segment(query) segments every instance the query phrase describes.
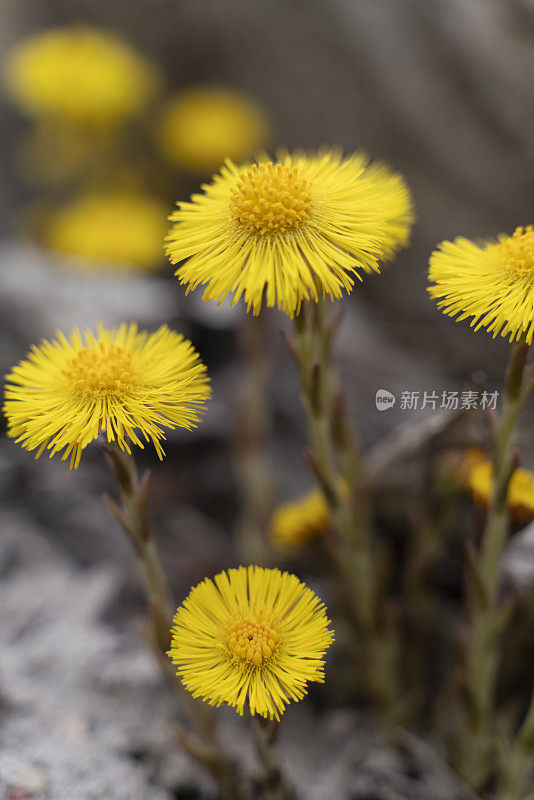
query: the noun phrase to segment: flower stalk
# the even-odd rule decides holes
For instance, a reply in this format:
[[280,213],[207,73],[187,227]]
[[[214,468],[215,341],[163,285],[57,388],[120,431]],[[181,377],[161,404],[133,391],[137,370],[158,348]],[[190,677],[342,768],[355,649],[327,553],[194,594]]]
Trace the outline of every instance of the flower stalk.
[[481,575],[489,601],[495,603],[498,586],[498,563],[508,535],[510,516],[507,502],[509,481],[516,466],[513,450],[515,430],[520,411],[526,399],[523,389],[523,375],[530,347],[522,341],[513,348],[505,380],[504,404],[500,421],[495,434],[493,445],[493,479],[492,498],[482,538],[481,561]]
[[296,796],[293,790],[286,782],[277,762],[275,751],[276,742],[278,738],[280,723],[260,716],[256,715],[252,717],[252,723],[255,745],[262,769],[262,775],[260,781],[260,789],[262,800],[296,800]]
[[271,467],[267,454],[267,443],[269,431],[270,411],[268,399],[271,365],[268,349],[269,333],[268,327],[269,315],[264,313],[257,316],[246,315],[239,330],[239,339],[242,367],[241,383],[242,388],[238,410],[236,437],[236,467],[240,484],[241,502],[241,512],[236,529],[236,541],[238,554],[242,563],[266,564],[272,560],[266,536],[273,501],[273,483]]
[[[166,678],[172,680],[173,687],[182,688],[174,676],[174,672],[168,657],[175,606],[170,587],[157,550],[148,505],[150,472],[146,471],[140,480],[133,457],[119,448],[115,442],[102,442],[103,451],[117,482],[121,504],[117,504],[109,495],[105,494],[104,499],[108,508],[125,532],[133,546],[139,570],[142,577],[150,613],[150,624],[147,637],[157,657]],[[221,796],[227,800],[248,800],[248,793],[239,774],[236,764],[223,753],[216,740],[214,715],[210,708],[190,697],[183,689],[180,693],[180,703],[197,734],[193,738],[182,726],[178,727],[178,740],[191,757],[208,770],[218,785]]]
[[509,534],[510,514],[507,500],[510,479],[517,465],[514,443],[518,418],[527,395],[524,373],[530,347],[522,340],[513,346],[505,379],[504,398],[501,417],[494,425],[492,455],[493,467],[492,494],[482,535],[479,554],[468,548],[467,596],[468,612],[464,657],[464,697],[465,703],[453,748],[453,757],[460,773],[473,788],[481,790],[487,787],[494,771],[495,753],[497,734],[496,691],[498,672],[502,655],[502,637],[510,616],[512,604],[499,598],[499,564]]
[[359,446],[346,414],[344,401],[332,362],[332,346],[340,316],[325,320],[325,303],[306,303],[295,319],[295,340],[287,340],[301,378],[302,398],[306,413],[312,450],[308,458],[329,504],[334,536],[334,561],[348,592],[351,614],[358,638],[358,659],[361,663],[368,689],[387,716],[394,717],[399,696],[396,639],[382,601],[382,587],[381,561],[374,535],[371,510],[360,465]]
[[157,551],[148,509],[148,496],[151,474],[147,471],[140,480],[134,460],[130,455],[124,452],[114,443],[103,443],[102,447],[106,458],[112,469],[118,486],[122,508],[108,494],[104,495],[106,505],[128,536],[133,546],[140,572],[143,580],[152,622],[154,642],[158,645],[159,655],[165,657],[170,645],[170,636],[174,607],[171,590]]
[[511,742],[505,742],[500,754],[500,769],[501,773],[498,790],[498,796],[504,800],[531,800],[534,795],[532,784],[528,787],[528,776],[532,769],[534,761],[534,691],[526,715],[517,733]]

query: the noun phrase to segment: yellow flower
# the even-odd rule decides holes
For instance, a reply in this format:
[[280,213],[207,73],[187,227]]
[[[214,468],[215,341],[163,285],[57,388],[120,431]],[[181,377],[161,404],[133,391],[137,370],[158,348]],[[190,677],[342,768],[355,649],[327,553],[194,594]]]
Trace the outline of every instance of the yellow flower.
[[201,697],[212,705],[230,704],[242,715],[247,700],[251,713],[278,720],[289,701],[301,699],[306,693],[308,682],[324,682],[324,655],[334,638],[323,604],[318,597],[295,576],[279,570],[250,566],[219,573],[213,580],[207,579],[193,588],[175,616],[169,655],[184,685],[196,697]]
[[199,422],[198,413],[210,392],[205,368],[189,340],[163,326],[153,333],[138,331],[137,325],[123,323],[117,329],[107,330],[99,323],[96,336],[89,330],[82,335],[77,328],[67,337],[59,331],[55,339],[41,341],[6,377],[4,412],[8,421],[8,434],[28,450],[37,450],[37,458],[48,448],[51,456],[63,449],[62,460],[70,456],[70,465],[77,469],[83,449],[101,433],[110,441],[116,441],[121,449],[130,452],[130,441],[143,449],[143,440],[152,442],[160,459],[165,455],[159,440],[165,439],[164,428],[195,428]]
[[170,99],[163,113],[159,129],[159,139],[162,151],[170,161],[193,171],[208,173],[219,168],[226,158],[239,162],[249,159],[261,148],[266,146],[269,133],[269,124],[266,114],[259,104],[239,91],[221,87],[203,86],[190,89]]
[[350,292],[360,269],[378,272],[380,261],[388,258],[408,240],[412,215],[410,194],[402,178],[381,165],[369,165],[365,155],[357,154],[343,158],[338,151],[323,151],[316,155],[287,154],[275,163],[261,161],[240,169],[229,160],[219,174],[187,203],[181,203],[169,219],[175,223],[168,236],[167,252],[173,265],[187,259],[175,272],[181,283],[188,284],[188,291],[206,283],[204,299],[221,301],[230,293],[234,293],[234,303],[243,295],[248,309],[258,314],[264,301],[270,307],[277,305],[292,318],[305,300],[318,300],[320,296],[340,297],[343,289]]
[[297,500],[280,506],[273,514],[270,527],[270,535],[274,544],[282,549],[290,549],[300,547],[328,528],[330,517],[328,506],[323,493],[318,489],[313,489]]
[[499,335],[517,340],[523,337],[531,345],[534,332],[534,227],[530,225],[525,228],[518,227],[512,236],[501,236],[497,241],[473,242],[463,238],[443,242],[431,255],[429,277],[435,284],[429,288],[431,296],[438,299],[438,305],[447,315],[456,316],[461,320],[472,317],[471,326],[477,330],[483,326],[495,336]]
[[461,453],[459,460],[455,457],[453,461],[453,477],[457,478],[462,486],[468,486],[469,477],[475,467],[488,461],[487,456],[479,448],[473,447]]
[[[525,524],[534,518],[534,473],[518,467],[513,473],[509,485],[507,503],[512,514],[517,521]],[[493,472],[493,466],[490,460],[485,459],[476,462],[469,472],[467,479],[467,486],[476,501],[487,508],[491,500]]]
[[51,249],[82,258],[92,262],[101,263],[106,267],[112,266],[124,269],[138,268],[143,269],[157,268],[162,258],[162,241],[165,234],[165,206],[160,200],[140,194],[107,193],[82,196],[68,206],[54,214],[49,221],[45,236],[45,242]]
[[78,121],[108,122],[124,116],[136,115],[142,111],[153,94],[157,81],[155,68],[124,41],[112,34],[85,26],[49,30],[35,34],[22,41],[9,56],[5,65],[5,80],[8,91],[21,108],[29,113],[39,115],[55,115]]

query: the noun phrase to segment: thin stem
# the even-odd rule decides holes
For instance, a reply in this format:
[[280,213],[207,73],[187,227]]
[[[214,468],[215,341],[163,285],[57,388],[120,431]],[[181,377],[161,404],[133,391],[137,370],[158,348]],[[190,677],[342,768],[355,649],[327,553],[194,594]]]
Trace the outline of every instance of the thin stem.
[[102,448],[116,478],[121,504],[119,505],[108,495],[103,496],[108,508],[125,532],[133,546],[139,570],[142,576],[150,613],[151,623],[148,636],[166,678],[172,679],[172,686],[179,691],[182,706],[198,737],[193,737],[182,728],[178,728],[178,737],[184,749],[210,773],[217,783],[222,797],[226,800],[248,800],[249,793],[240,776],[236,764],[224,754],[216,742],[212,709],[191,697],[176,680],[167,654],[170,644],[172,622],[175,606],[168,580],[162,565],[156,545],[148,507],[150,475],[147,471],[140,480],[132,455],[124,452],[114,443],[102,442]]
[[106,494],[105,500],[108,507],[128,536],[133,546],[140,572],[142,576],[152,621],[152,629],[154,640],[159,650],[159,654],[165,658],[170,644],[170,631],[175,608],[170,587],[155,544],[148,508],[148,496],[150,477],[148,471],[140,481],[133,457],[118,448],[115,443],[103,444],[104,453],[116,477],[122,505],[122,509]]
[[[361,513],[357,520],[351,495],[359,475],[358,459],[350,446],[337,446],[334,437],[334,413],[343,420],[344,434],[340,438],[347,438],[348,426],[340,409],[334,407],[337,390],[337,378],[332,367],[330,356],[329,335],[321,305],[315,304],[304,307],[296,321],[296,339],[295,356],[301,379],[303,401],[306,412],[312,448],[311,463],[324,491],[331,510],[333,525],[343,546],[351,555],[351,562],[343,561],[347,564],[345,577],[352,586],[351,596],[355,615],[364,628],[368,628],[371,622],[369,618],[371,591],[372,572],[369,568],[369,546],[371,535],[367,525],[369,515]],[[339,418],[336,427],[340,428]],[[342,482],[348,478],[347,485]]]
[[262,775],[260,781],[261,800],[296,800],[296,796],[292,788],[288,786],[278,765],[275,753],[275,746],[279,731],[279,722],[268,720],[255,714],[252,719],[253,734],[257,752],[262,768]]
[[498,796],[504,800],[521,800],[534,794],[532,785],[528,785],[527,779],[534,765],[534,691],[526,715],[515,737],[509,746],[501,756],[501,772]]
[[272,509],[273,489],[272,471],[267,455],[267,442],[269,431],[270,411],[268,398],[271,366],[268,350],[268,314],[264,312],[258,316],[246,315],[239,332],[240,355],[243,366],[240,384],[241,388],[235,437],[237,453],[236,467],[240,483],[241,503],[241,513],[236,529],[236,543],[241,563],[265,564],[272,560],[265,534]]
[[326,322],[323,303],[305,304],[295,321],[296,340],[288,342],[301,378],[302,396],[307,418],[312,451],[309,458],[329,505],[337,552],[335,563],[347,588],[352,616],[358,639],[358,655],[368,687],[388,716],[395,716],[399,694],[397,683],[397,641],[381,594],[380,557],[376,544],[368,496],[360,465],[358,444],[348,420],[338,379],[333,366],[331,354],[333,340],[338,320]]
[[505,380],[504,404],[493,447],[493,480],[492,497],[482,538],[481,561],[481,574],[490,604],[494,603],[498,585],[498,568],[499,560],[509,532],[509,512],[507,502],[509,480],[514,468],[513,447],[516,424],[525,399],[523,391],[522,380],[529,349],[527,343],[518,343],[513,349]]
[[465,648],[465,694],[466,706],[460,720],[455,756],[460,773],[475,789],[480,790],[486,787],[493,771],[497,732],[495,701],[497,678],[502,655],[501,646],[503,633],[509,618],[511,608],[510,603],[499,602],[499,565],[509,532],[510,520],[507,500],[509,482],[516,464],[513,447],[518,417],[526,397],[523,378],[529,347],[521,341],[513,346],[505,379],[503,409],[495,430],[493,445],[493,474],[492,495],[483,531],[479,555],[467,552],[469,559],[467,581],[468,615]]
[[447,506],[435,508],[425,508],[420,513],[418,509],[412,509],[412,528],[409,534],[409,545],[403,577],[402,590],[406,617],[408,646],[406,656],[408,683],[403,722],[412,722],[420,717],[420,713],[429,702],[429,692],[432,686],[428,679],[428,665],[432,644],[439,629],[443,627],[443,608],[429,586],[429,574],[443,548],[444,532],[450,520]]

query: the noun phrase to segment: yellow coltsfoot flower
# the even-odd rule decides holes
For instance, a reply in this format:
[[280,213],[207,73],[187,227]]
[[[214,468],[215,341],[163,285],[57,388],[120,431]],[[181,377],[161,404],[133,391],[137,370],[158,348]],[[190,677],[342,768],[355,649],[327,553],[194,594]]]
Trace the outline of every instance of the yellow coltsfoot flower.
[[276,509],[272,517],[270,527],[270,538],[277,547],[283,550],[288,550],[301,547],[328,528],[330,521],[330,514],[327,502],[322,491],[316,487],[296,500],[283,504]]
[[[282,550],[289,550],[303,546],[329,528],[331,520],[330,509],[324,494],[319,488],[314,488],[295,500],[280,505],[273,513],[270,525],[270,536],[273,543]],[[341,496],[345,499],[350,498],[350,488],[346,481],[340,478],[338,484]]]
[[[522,468],[516,468],[512,474],[508,488],[507,505],[514,519],[522,525],[534,519],[534,474]],[[466,485],[476,502],[487,508],[491,501],[493,486],[493,466],[490,460],[480,454],[480,458],[469,467],[466,478]]]
[[68,338],[59,331],[54,339],[41,341],[6,377],[4,412],[8,421],[8,434],[28,450],[37,450],[37,458],[48,448],[51,456],[63,450],[62,459],[70,458],[70,466],[77,468],[84,448],[102,432],[108,442],[116,441],[120,449],[130,452],[130,442],[142,448],[143,441],[152,442],[160,459],[165,455],[160,441],[165,439],[164,430],[178,427],[195,428],[199,421],[199,412],[210,393],[206,369],[190,342],[164,325],[153,333],[138,330],[137,325],[124,323],[111,331],[98,323],[96,335],[89,330],[83,334],[76,328]]
[[366,156],[358,153],[344,158],[339,151],[325,150],[315,155],[287,154],[274,163],[262,161],[240,168],[228,160],[219,174],[187,203],[180,203],[170,219],[174,224],[167,238],[167,253],[173,265],[188,259],[177,268],[176,275],[190,290],[205,284],[204,299],[221,301],[232,292],[234,304],[242,295],[249,310],[258,315],[263,304],[277,306],[291,317],[298,312],[303,301],[317,300],[321,297],[339,298],[344,290],[350,292],[356,279],[361,279],[358,270],[378,271],[380,262],[391,257],[397,249],[408,241],[413,214],[410,193],[402,178],[380,164],[370,165]]
[[172,162],[193,171],[208,174],[219,167],[227,158],[240,162],[251,159],[257,151],[266,146],[269,133],[269,123],[266,113],[258,103],[238,90],[214,86],[199,86],[182,92],[169,100],[163,112],[158,132],[158,137],[163,154]]
[[9,93],[20,108],[30,114],[56,116],[79,122],[107,123],[120,118],[141,113],[154,93],[158,79],[155,67],[120,38],[108,32],[82,25],[42,31],[26,38],[12,51],[4,65],[4,79]]
[[165,206],[159,199],[137,193],[113,192],[111,193],[90,194],[80,197],[50,217],[45,233],[45,242],[53,250],[84,259],[85,266],[89,261],[96,269],[100,265],[123,269],[151,270],[158,267],[162,259],[161,241],[165,233]]
[[251,713],[278,720],[288,702],[300,700],[306,694],[308,682],[324,682],[324,655],[334,638],[323,604],[318,597],[295,576],[279,570],[250,566],[219,573],[213,580],[207,579],[193,588],[175,616],[169,655],[183,684],[196,697],[200,697],[216,707],[225,704],[233,706],[241,715],[247,702]]
[[443,241],[432,254],[430,260],[429,279],[435,284],[429,287],[429,294],[438,301],[438,306],[445,314],[456,317],[460,320],[472,317],[471,326],[477,330],[483,327],[495,336],[509,337],[510,341],[524,338],[531,345],[534,332],[534,226],[517,227],[512,236],[500,236],[497,241],[475,242],[460,237],[452,241]]

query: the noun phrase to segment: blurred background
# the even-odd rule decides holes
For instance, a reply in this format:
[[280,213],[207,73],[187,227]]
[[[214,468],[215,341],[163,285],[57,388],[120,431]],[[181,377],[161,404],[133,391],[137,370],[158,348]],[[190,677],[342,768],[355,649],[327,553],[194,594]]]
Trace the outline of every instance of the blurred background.
[[[378,276],[367,277],[345,301],[338,355],[351,404],[370,463],[379,469],[386,439],[394,450],[399,428],[428,424],[436,436],[448,422],[427,410],[375,409],[375,391],[457,391],[474,384],[492,389],[500,385],[508,346],[441,315],[426,293],[428,255],[439,240],[460,235],[487,238],[533,221],[534,3],[530,0],[127,0],[2,0],[0,11],[1,90],[0,161],[0,367],[5,373],[36,340],[73,327],[133,320],[148,328],[167,322],[190,337],[207,363],[215,391],[207,417],[196,433],[173,433],[162,465],[150,451],[140,454],[140,465],[154,468],[153,507],[165,560],[178,598],[198,579],[237,562],[232,536],[243,523],[240,501],[244,491],[239,459],[249,443],[239,436],[239,419],[246,397],[247,324],[241,306],[202,304],[200,292],[185,297],[162,251],[168,213],[212,175],[227,154],[240,163],[262,151],[339,145],[347,152],[362,149],[403,173],[413,191],[417,214],[411,246]],[[202,780],[171,752],[161,756],[166,731],[151,710],[166,706],[148,657],[138,651],[131,618],[144,607],[128,547],[108,518],[99,496],[112,485],[97,447],[88,451],[77,474],[57,460],[38,462],[3,436],[0,440],[0,562],[5,674],[0,697],[10,709],[1,737],[0,787],[22,774],[36,797],[67,799],[201,797]],[[313,483],[301,454],[306,439],[296,377],[278,331],[288,322],[276,311],[265,316],[264,429],[258,434],[265,468],[277,474],[269,488],[272,503],[293,497]],[[365,791],[381,799],[380,778],[401,797],[450,797],[458,790],[427,753],[414,785],[406,779],[404,756],[370,749]],[[311,779],[308,798],[365,796],[334,785],[325,761],[323,784]],[[336,752],[348,728],[345,716],[330,719],[331,739],[325,753]],[[130,717],[119,725],[118,696],[130,707]],[[307,770],[306,737],[293,754]],[[44,718],[48,736],[35,735],[35,718]],[[527,431],[525,461],[533,463]],[[293,730],[302,730],[297,710]]]

